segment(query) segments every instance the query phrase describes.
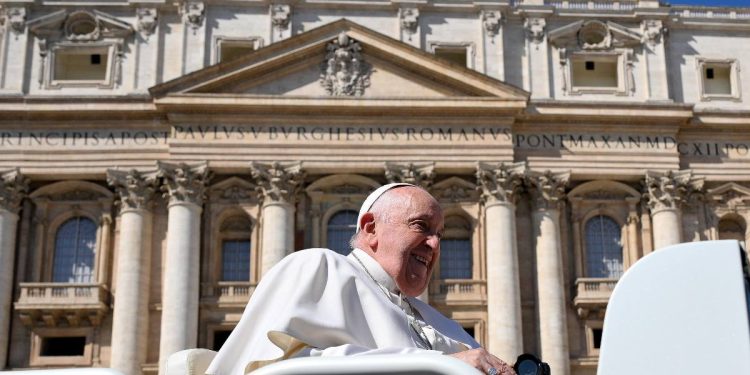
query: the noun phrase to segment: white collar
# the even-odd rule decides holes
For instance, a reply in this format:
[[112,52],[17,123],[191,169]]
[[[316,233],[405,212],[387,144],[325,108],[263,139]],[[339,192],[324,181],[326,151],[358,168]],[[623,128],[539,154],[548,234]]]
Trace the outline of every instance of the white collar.
[[[366,271],[375,279],[375,281],[384,287],[393,294],[400,295],[400,291],[394,280],[382,267],[378,262],[367,253],[360,249],[356,248],[347,256],[356,264],[360,266],[364,266]],[[360,259],[361,263],[357,262],[356,259]]]

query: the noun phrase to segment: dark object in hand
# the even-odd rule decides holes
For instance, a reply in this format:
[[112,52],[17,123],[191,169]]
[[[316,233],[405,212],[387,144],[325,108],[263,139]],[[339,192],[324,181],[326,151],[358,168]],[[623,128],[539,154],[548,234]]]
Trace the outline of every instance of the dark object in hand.
[[518,357],[516,362],[513,367],[515,371],[518,375],[551,375],[550,368],[548,364],[543,362],[535,356],[531,354],[525,353]]

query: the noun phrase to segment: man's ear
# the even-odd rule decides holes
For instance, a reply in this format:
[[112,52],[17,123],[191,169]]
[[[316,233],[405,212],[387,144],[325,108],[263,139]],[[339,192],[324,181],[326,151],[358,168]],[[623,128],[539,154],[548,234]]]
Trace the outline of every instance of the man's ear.
[[373,213],[368,212],[363,215],[359,224],[360,226],[360,230],[364,236],[366,242],[372,250],[375,250],[377,246],[376,227],[375,219]]

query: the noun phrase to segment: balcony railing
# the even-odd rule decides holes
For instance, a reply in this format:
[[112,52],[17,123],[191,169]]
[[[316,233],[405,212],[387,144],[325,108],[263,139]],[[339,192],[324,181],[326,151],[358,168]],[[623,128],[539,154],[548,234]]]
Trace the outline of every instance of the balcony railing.
[[619,279],[601,278],[580,278],[576,280],[577,291],[575,299],[575,303],[577,306],[583,304],[600,304],[605,305],[608,301],[611,294],[618,280]]
[[15,308],[19,313],[23,322],[28,325],[41,324],[51,326],[57,325],[60,319],[65,319],[69,325],[77,325],[83,320],[88,320],[91,325],[98,325],[101,319],[109,309],[109,292],[105,286],[100,284],[52,283],[20,283],[20,295],[18,300],[15,304]]
[[246,281],[221,281],[215,284],[207,286],[204,285],[204,290],[202,300],[207,303],[222,305],[234,305],[243,306],[247,304],[256,287],[256,285]]
[[486,304],[487,297],[486,286],[486,282],[481,280],[461,279],[449,279],[447,280],[434,280],[430,286],[430,302],[450,304],[472,304],[481,305]]
[[548,5],[563,9],[576,9],[587,10],[591,9],[600,10],[633,10],[637,5],[639,0],[623,0],[619,1],[603,0],[595,0],[591,1],[587,0],[547,0],[544,5]]

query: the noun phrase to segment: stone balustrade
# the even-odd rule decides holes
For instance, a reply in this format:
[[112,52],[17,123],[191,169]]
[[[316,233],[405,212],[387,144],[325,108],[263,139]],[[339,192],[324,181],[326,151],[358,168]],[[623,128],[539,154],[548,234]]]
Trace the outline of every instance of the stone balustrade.
[[487,297],[486,282],[481,280],[461,279],[448,279],[444,280],[433,280],[430,287],[430,302],[440,303],[448,305],[461,304],[485,305],[487,301]]
[[206,287],[204,284],[204,294],[202,298],[202,303],[214,304],[220,306],[235,306],[244,307],[257,286],[247,281],[221,281],[216,284]]
[[617,1],[605,0],[586,1],[564,0],[550,0],[545,1],[545,5],[548,5],[563,9],[578,9],[587,10],[591,9],[600,10],[629,10],[633,9],[637,6],[638,2],[637,0],[628,1],[628,0]]
[[603,278],[578,278],[576,282],[577,291],[575,301],[576,306],[584,304],[606,304],[618,280],[619,279]]
[[28,326],[55,326],[59,324],[61,319],[65,319],[70,326],[85,325],[98,325],[104,315],[109,309],[109,292],[104,285],[89,283],[84,284],[68,283],[20,283],[20,293],[19,298],[15,305],[15,309],[19,314],[23,323]]

